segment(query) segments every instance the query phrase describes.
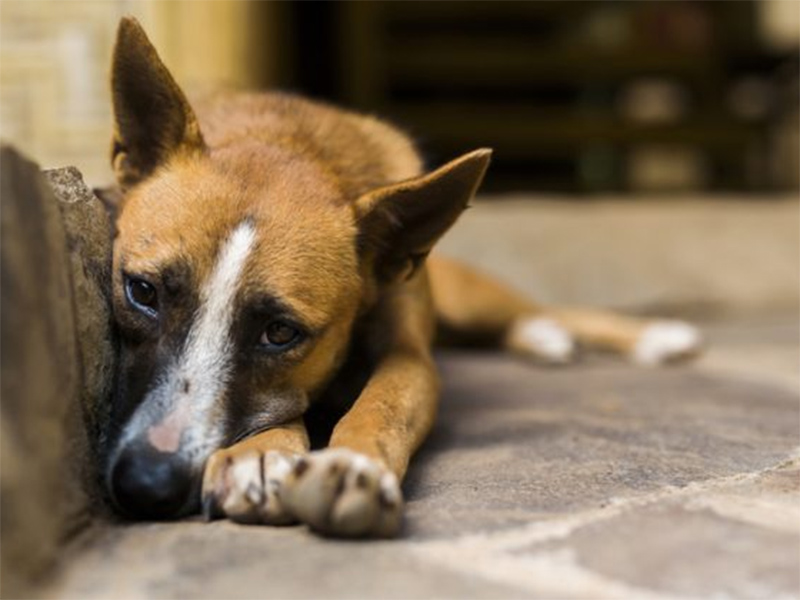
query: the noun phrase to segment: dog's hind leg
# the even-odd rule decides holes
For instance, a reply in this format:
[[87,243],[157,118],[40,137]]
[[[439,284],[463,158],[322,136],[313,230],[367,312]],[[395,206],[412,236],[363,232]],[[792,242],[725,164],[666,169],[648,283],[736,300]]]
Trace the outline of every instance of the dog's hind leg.
[[535,303],[509,287],[488,276],[450,259],[430,257],[428,267],[441,341],[448,344],[496,347],[527,355],[547,363],[557,364],[569,362],[574,356],[578,346],[606,350],[623,355],[640,364],[655,365],[691,357],[700,350],[700,335],[694,327],[684,322],[645,319],[625,316],[607,310],[546,306]]

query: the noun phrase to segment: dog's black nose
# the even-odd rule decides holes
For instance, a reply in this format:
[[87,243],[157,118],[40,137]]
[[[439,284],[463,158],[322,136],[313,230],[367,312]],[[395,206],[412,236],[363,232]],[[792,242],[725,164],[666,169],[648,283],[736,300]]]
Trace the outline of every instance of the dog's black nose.
[[112,496],[119,508],[130,516],[148,519],[167,519],[177,517],[192,507],[193,478],[189,466],[176,455],[158,452],[147,444],[133,444],[121,453],[112,467],[110,481]]

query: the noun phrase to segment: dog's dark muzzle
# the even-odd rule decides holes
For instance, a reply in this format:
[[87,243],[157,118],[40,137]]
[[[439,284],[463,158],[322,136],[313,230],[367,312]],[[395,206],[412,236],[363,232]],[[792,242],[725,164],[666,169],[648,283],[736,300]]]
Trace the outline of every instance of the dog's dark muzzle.
[[108,481],[114,502],[123,512],[132,517],[150,519],[167,519],[179,517],[194,511],[199,507],[199,495],[194,474],[189,464],[176,454],[158,452],[150,444],[133,442],[126,447],[117,456],[110,468]]

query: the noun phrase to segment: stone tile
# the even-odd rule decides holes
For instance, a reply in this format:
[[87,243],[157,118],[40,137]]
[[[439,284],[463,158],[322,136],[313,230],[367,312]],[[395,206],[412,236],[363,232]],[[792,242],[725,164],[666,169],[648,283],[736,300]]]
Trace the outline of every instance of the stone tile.
[[800,536],[800,458],[795,457],[776,468],[768,470],[755,476],[747,476],[725,484],[707,489],[688,500],[685,504],[688,508],[699,509],[709,509],[720,516],[741,522]]
[[624,513],[618,517],[585,526],[561,542],[530,547],[524,552],[549,554],[568,551],[580,567],[638,589],[694,597],[770,598],[797,596],[800,591],[800,539],[797,533],[780,532],[725,518],[708,509],[690,509],[671,503],[664,503]]
[[56,585],[55,596],[89,598],[307,598],[482,598],[517,597],[521,593],[513,587],[443,570],[434,564],[427,564],[409,552],[403,541],[351,542],[319,538],[300,527],[271,528],[239,525],[221,521],[209,524],[197,522],[140,525],[112,528],[89,542],[89,546]]
[[776,314],[757,316],[708,324],[704,329],[708,344],[707,351],[697,364],[700,369],[720,375],[732,374],[740,378],[783,385],[800,393],[800,328],[797,323],[797,313]]
[[763,469],[783,459],[800,444],[800,407],[795,394],[782,388],[708,374],[690,369],[643,370],[602,362],[590,363],[576,369],[541,370],[508,358],[477,354],[451,354],[441,357],[447,384],[438,425],[411,470],[407,481],[409,529],[413,535],[428,538],[510,526],[530,520],[599,507],[613,499],[649,492],[667,486],[681,486],[722,476]]

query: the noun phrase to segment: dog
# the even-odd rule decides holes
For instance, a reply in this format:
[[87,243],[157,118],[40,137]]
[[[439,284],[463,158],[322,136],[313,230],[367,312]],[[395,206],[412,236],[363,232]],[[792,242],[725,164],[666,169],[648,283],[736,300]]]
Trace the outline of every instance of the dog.
[[113,250],[113,315],[121,340],[119,369],[112,407],[106,475],[108,493],[120,512],[141,519],[171,519],[199,512],[244,523],[284,524],[301,522],[323,535],[394,537],[402,527],[403,500],[400,484],[412,456],[433,426],[441,387],[431,347],[436,339],[494,347],[550,363],[568,363],[580,346],[614,351],[649,365],[692,356],[699,348],[699,333],[687,323],[635,319],[603,311],[540,306],[499,283],[460,264],[428,253],[470,203],[487,169],[492,151],[479,148],[427,173],[409,137],[380,120],[287,94],[222,93],[190,105],[135,18],[122,18],[111,65],[114,130],[111,161],[120,197]]

